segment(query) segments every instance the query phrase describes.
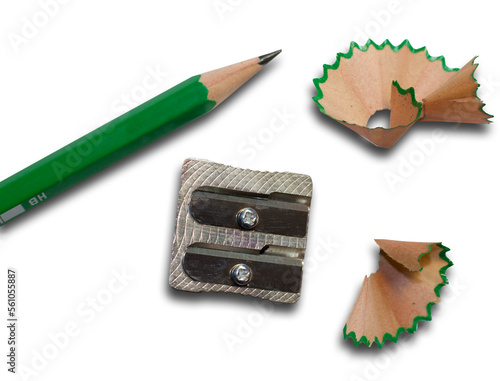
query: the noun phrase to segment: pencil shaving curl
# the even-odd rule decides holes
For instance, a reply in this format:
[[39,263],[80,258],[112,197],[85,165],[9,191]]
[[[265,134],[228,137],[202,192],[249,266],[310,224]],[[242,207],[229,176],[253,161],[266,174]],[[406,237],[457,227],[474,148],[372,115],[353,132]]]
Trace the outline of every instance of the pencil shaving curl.
[[[318,93],[313,98],[321,111],[352,130],[379,147],[390,148],[402,137],[416,121],[440,121],[483,124],[488,123],[491,116],[483,111],[484,104],[476,95],[478,84],[473,75],[477,67],[473,58],[461,69],[447,67],[443,56],[435,57],[429,55],[425,47],[414,49],[407,39],[397,46],[386,40],[379,45],[370,40],[363,47],[352,41],[348,53],[338,53],[335,64],[323,66],[323,76],[313,80]],[[367,128],[369,118],[379,110],[391,109],[390,127]]]
[[449,249],[440,243],[430,243],[376,240],[380,247],[380,260],[377,272],[364,279],[361,289],[343,331],[345,339],[351,338],[356,347],[362,343],[369,347],[375,342],[380,349],[386,341],[397,342],[399,337],[402,332],[414,333],[420,321],[431,321],[431,307],[440,301],[440,290],[448,282],[445,271],[454,264],[447,258],[446,253]]

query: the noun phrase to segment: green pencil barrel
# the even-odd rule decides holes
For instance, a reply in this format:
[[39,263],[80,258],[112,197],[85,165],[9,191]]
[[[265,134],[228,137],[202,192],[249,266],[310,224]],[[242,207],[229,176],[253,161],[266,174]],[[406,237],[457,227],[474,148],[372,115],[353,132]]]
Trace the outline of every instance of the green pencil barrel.
[[207,99],[208,90],[199,80],[201,76],[195,76],[172,88],[66,146],[0,183],[0,225],[7,222],[77,184],[185,124],[208,112],[215,107],[216,102]]

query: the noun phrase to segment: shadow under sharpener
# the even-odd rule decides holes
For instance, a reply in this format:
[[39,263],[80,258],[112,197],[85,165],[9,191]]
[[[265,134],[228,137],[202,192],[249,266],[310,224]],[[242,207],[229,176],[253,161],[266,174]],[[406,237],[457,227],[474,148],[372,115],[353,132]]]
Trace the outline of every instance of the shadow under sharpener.
[[246,295],[283,303],[295,303],[300,296],[309,215],[312,193],[312,181],[309,176],[291,173],[265,172],[242,169],[202,160],[187,159],[183,165],[177,212],[177,219],[171,259],[169,283],[174,289],[192,292],[224,292]]

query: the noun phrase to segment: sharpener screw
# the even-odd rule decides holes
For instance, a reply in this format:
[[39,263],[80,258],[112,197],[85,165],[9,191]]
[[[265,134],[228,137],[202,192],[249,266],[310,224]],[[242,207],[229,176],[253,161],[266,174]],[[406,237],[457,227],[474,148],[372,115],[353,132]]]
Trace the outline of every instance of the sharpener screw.
[[250,208],[244,208],[238,212],[237,217],[238,224],[244,229],[253,229],[257,225],[259,221],[259,217],[257,213],[254,209]]
[[251,280],[253,275],[251,270],[250,267],[244,264],[237,264],[231,269],[230,274],[230,275],[232,279],[237,285],[242,286],[247,285]]

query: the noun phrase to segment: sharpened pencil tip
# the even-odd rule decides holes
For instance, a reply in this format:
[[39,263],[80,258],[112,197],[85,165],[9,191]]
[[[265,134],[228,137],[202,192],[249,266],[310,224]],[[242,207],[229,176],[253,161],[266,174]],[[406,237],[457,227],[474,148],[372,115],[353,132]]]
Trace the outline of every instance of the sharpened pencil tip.
[[261,56],[259,56],[260,61],[259,62],[260,65],[265,65],[275,58],[278,55],[283,51],[281,49]]

